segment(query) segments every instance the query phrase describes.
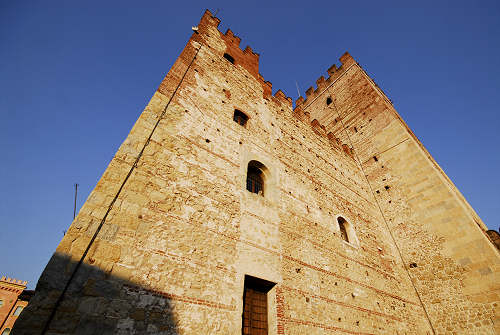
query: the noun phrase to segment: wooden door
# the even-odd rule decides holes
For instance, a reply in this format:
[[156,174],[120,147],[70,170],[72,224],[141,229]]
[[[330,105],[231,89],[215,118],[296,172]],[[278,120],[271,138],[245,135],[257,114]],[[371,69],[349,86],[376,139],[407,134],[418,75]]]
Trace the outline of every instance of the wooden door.
[[251,288],[245,288],[244,299],[243,324],[243,335],[268,335],[267,328],[268,323],[267,320],[267,293]]

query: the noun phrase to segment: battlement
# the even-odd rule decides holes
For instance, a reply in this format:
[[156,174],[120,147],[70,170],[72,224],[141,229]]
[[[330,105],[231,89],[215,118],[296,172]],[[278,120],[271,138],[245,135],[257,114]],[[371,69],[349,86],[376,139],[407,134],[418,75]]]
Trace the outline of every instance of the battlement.
[[[328,139],[331,146],[338,150],[344,152],[353,159],[353,150],[345,144],[342,144],[339,138],[336,137],[333,133],[328,131],[324,125],[323,125],[316,119],[311,120],[310,113],[303,110],[303,104],[299,104],[293,111],[293,115],[298,119],[303,122],[310,125],[312,129],[315,133]],[[298,100],[304,99],[301,96]]]
[[3,283],[13,284],[16,285],[25,286],[27,285],[27,281],[18,280],[13,278],[2,276],[0,279],[0,284]]
[[210,39],[215,37],[211,35],[215,28],[220,36],[218,36],[225,44],[225,49],[221,57],[224,57],[236,66],[241,66],[251,74],[261,84],[263,91],[263,97],[267,99],[273,97],[276,102],[287,105],[292,110],[292,99],[279,90],[272,97],[272,83],[265,80],[263,76],[259,73],[259,54],[253,51],[251,47],[247,45],[243,50],[240,46],[241,42],[241,38],[234,34],[231,29],[227,29],[223,34],[218,28],[221,21],[216,17],[207,9],[201,19],[198,27],[198,31],[194,34],[192,38],[202,41],[209,45]]
[[244,68],[257,79],[259,79],[258,67],[259,65],[259,54],[254,52],[250,46],[246,46],[244,50],[240,48],[241,38],[234,34],[231,29],[227,29],[225,33],[222,33],[218,28],[221,21],[217,18],[207,9],[201,19],[198,28],[198,30],[193,37],[200,39],[209,44],[210,39],[215,37],[211,35],[215,27],[218,31],[220,39],[224,42],[226,47],[224,53],[228,55],[231,62]]
[[343,74],[348,67],[355,63],[356,63],[352,56],[346,51],[339,59],[341,63],[341,66],[337,68],[338,67],[334,64],[327,70],[328,78],[325,78],[322,74],[316,81],[316,89],[312,86],[306,90],[306,97],[305,99],[301,96],[296,100],[295,105],[296,105],[295,109],[306,106],[309,104],[318,96],[331,84]]
[[274,97],[280,105],[281,104],[288,105],[289,108],[292,109],[292,98],[287,96],[286,95],[280,88],[274,95]]
[[[332,135],[334,134],[328,134],[324,126],[320,124],[318,120],[310,120],[310,113],[302,110],[302,106],[306,106],[307,101],[311,101],[315,97],[332,82],[350,65],[354,62],[353,58],[346,52],[340,59],[342,64],[338,69],[336,65],[333,65],[327,70],[328,78],[321,76],[316,81],[317,89],[310,87],[306,92],[307,98],[299,97],[296,102],[296,107],[294,110],[292,98],[288,97],[280,88],[272,96],[272,83],[265,80],[263,76],[259,73],[259,54],[254,52],[250,46],[246,46],[244,50],[240,48],[241,40],[231,29],[227,29],[223,34],[218,28],[221,21],[217,18],[207,9],[201,19],[198,27],[198,31],[194,33],[192,38],[208,46],[213,42],[214,37],[224,43],[225,47],[220,56],[225,58],[236,66],[241,66],[261,84],[264,98],[268,100],[273,101],[278,105],[288,108],[293,111],[293,115],[303,122],[310,125],[315,133],[328,139],[334,147],[349,154],[348,150],[342,147],[339,140]],[[215,30],[217,35],[214,35]]]

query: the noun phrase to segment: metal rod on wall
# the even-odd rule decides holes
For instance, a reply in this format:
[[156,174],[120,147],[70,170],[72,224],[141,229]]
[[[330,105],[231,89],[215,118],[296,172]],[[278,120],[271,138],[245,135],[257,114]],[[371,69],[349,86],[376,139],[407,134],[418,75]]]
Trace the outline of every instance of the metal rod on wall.
[[74,220],[76,216],[76,212],[77,196],[78,185],[76,182],[75,184],[75,188],[74,203],[74,207],[73,220]]

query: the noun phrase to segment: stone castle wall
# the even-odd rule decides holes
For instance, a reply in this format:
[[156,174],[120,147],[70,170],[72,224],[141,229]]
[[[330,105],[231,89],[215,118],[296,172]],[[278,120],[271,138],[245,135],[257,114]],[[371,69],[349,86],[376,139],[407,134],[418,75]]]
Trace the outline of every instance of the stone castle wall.
[[[224,34],[217,29],[219,21],[207,11],[192,37],[139,118],[61,242],[38,282],[36,294],[16,324],[13,334],[40,334],[50,318],[46,333],[73,334],[111,334],[241,334],[244,275],[249,275],[277,283],[268,295],[269,334],[442,334],[455,333],[494,334],[494,301],[498,301],[498,253],[483,236],[483,224],[413,136],[367,76],[347,53],[341,58],[342,66],[329,69],[330,78],[318,80],[318,90],[308,89],[308,99],[298,101],[294,111],[291,100],[280,91],[272,96],[272,85],[258,73],[258,56],[249,47],[240,49],[240,39],[229,30]],[[265,196],[245,191],[247,164],[254,159],[265,165]],[[355,230],[355,237],[350,244],[342,240],[336,217],[343,216]],[[232,120],[235,108],[250,116],[245,128]],[[234,65],[222,56],[227,53],[234,58]],[[350,133],[352,126],[358,127],[356,135]]]
[[[355,156],[370,184],[370,188],[383,215],[383,220],[391,233],[404,261],[406,267],[431,319],[436,333],[491,334],[500,333],[500,264],[498,251],[488,239],[485,225],[411,131],[394,109],[390,101],[357,63],[346,59],[350,67],[341,78],[330,78],[326,82],[320,78],[317,89],[310,89],[306,101],[298,101],[296,109],[311,115],[328,131],[352,148]],[[329,106],[325,101],[329,98],[333,101]]]

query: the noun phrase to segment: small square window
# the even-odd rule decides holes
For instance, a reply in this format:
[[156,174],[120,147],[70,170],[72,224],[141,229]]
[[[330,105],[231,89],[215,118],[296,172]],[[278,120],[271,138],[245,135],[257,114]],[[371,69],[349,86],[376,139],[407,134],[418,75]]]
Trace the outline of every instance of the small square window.
[[234,60],[235,61],[233,57],[230,55],[226,53],[224,53],[223,57],[233,64],[234,64]]
[[236,123],[240,124],[240,125],[245,127],[248,120],[248,116],[244,113],[239,110],[236,109],[234,112],[233,119]]

